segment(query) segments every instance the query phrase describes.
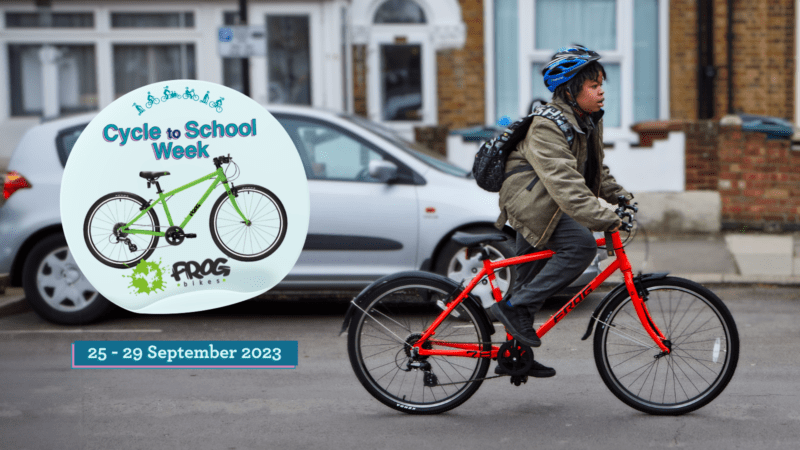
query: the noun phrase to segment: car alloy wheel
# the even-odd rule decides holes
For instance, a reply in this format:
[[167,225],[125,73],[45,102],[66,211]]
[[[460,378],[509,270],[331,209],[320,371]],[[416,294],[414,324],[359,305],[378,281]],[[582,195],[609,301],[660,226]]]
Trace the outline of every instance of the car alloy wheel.
[[99,294],[84,276],[78,267],[67,246],[57,248],[47,254],[39,265],[36,275],[36,283],[39,294],[51,308],[64,312],[72,312],[82,310],[97,298]]
[[[469,283],[474,276],[483,268],[483,263],[480,259],[480,253],[475,251],[467,252],[467,248],[462,248],[452,257],[448,264],[446,276],[459,282],[463,281],[465,286]],[[494,301],[488,277],[484,277],[484,279],[472,290],[472,294],[480,299],[483,307],[489,307]],[[512,267],[506,267],[495,271],[496,285],[504,296],[505,296],[509,289],[513,280]],[[490,245],[486,245],[492,261],[502,260],[505,257],[500,250]]]
[[59,233],[47,236],[36,243],[26,256],[22,273],[22,283],[27,301],[38,314],[45,319],[55,323],[71,325],[90,323],[102,317],[113,309],[114,305],[99,293],[85,277],[72,256],[63,234]]

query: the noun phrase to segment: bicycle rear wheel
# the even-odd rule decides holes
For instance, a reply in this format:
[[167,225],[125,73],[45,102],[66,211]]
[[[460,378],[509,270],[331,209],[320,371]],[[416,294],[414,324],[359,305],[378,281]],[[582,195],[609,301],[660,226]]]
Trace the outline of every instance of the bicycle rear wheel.
[[[436,414],[455,408],[472,396],[480,386],[490,363],[489,358],[476,358],[441,356],[412,356],[411,347],[442,311],[456,284],[432,275],[403,277],[386,283],[358,300],[359,309],[350,324],[348,332],[348,354],[356,376],[371,395],[391,408],[411,414]],[[457,306],[438,327],[432,341],[423,344],[423,348],[458,350],[435,342],[483,343],[482,352],[491,349],[488,321],[480,317],[484,312],[468,298]]]
[[264,187],[253,185],[243,185],[236,188],[236,203],[242,213],[251,223],[246,225],[236,210],[227,193],[223,193],[214,204],[210,217],[210,229],[213,240],[220,250],[231,258],[241,261],[257,261],[265,258],[277,250],[283,241],[287,231],[287,215],[284,207],[276,195]]
[[699,284],[681,278],[670,277],[641,283],[648,293],[646,305],[655,324],[669,341],[670,354],[658,356],[661,352],[643,328],[628,293],[624,291],[611,300],[600,316],[594,339],[595,362],[603,381],[620,400],[637,410],[656,415],[679,415],[701,408],[720,394],[731,380],[738,361],[739,341],[736,325],[728,309],[716,295]]
[[[147,204],[146,200],[135,194],[124,192],[115,192],[102,197],[92,205],[85,218],[84,227],[84,236],[86,244],[90,252],[97,260],[106,265],[115,268],[123,269],[135,267],[141,260],[149,257],[154,251],[158,242],[158,236],[143,234],[132,234],[118,231],[126,224],[135,218]],[[153,208],[152,208],[131,225],[130,229],[149,231],[159,231],[159,220]],[[128,245],[127,240],[134,246]]]

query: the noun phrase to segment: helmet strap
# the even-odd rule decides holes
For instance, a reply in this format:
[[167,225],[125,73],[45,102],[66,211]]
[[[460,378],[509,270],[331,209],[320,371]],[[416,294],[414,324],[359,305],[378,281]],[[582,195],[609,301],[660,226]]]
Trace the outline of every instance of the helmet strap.
[[571,86],[567,85],[568,94],[567,99],[568,104],[578,113],[580,117],[583,117],[586,113],[578,104],[577,102]]

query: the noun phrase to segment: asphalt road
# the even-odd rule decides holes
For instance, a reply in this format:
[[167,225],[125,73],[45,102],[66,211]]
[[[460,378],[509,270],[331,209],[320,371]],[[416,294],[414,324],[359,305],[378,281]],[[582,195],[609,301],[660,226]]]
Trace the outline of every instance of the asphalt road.
[[[346,304],[339,302],[255,301],[211,312],[176,316],[140,316],[122,313],[102,323],[76,328],[53,326],[27,311],[0,318],[0,449],[228,449],[273,448],[366,449],[535,448],[598,449],[659,448],[746,449],[797,448],[800,442],[800,354],[795,347],[799,343],[800,291],[796,288],[718,288],[713,289],[724,299],[737,321],[741,339],[740,361],[735,377],[720,397],[699,411],[680,417],[653,417],[633,410],[614,397],[600,379],[593,360],[591,341],[580,342],[588,317],[603,293],[593,293],[578,309],[546,336],[536,359],[557,368],[558,376],[515,387],[504,378],[485,382],[475,396],[455,410],[436,416],[411,416],[391,410],[373,399],[356,380],[347,357],[345,336],[337,336]],[[70,370],[70,343],[78,340],[299,340],[299,366],[293,370]]]

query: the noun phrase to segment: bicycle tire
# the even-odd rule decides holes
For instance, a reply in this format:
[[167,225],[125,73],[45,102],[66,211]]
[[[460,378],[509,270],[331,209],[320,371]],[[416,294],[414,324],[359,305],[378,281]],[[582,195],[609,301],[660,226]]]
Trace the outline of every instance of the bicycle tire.
[[[442,310],[437,301],[447,302],[456,285],[443,277],[439,280],[430,276],[407,276],[389,281],[366,293],[358,302],[360,308],[350,323],[348,331],[348,352],[350,361],[357,378],[371,395],[390,408],[410,414],[437,414],[453,409],[468,400],[479,389],[490,363],[489,358],[429,356],[419,358],[430,362],[430,371],[438,380],[439,386],[425,386],[425,370],[410,369],[407,364],[414,360],[408,355],[409,342],[419,337]],[[471,300],[465,300],[453,310],[457,317],[452,312],[437,329],[436,338],[456,342],[485,343],[481,349],[486,352],[491,349],[488,321],[479,319],[485,312]],[[392,386],[399,386],[396,393]]]
[[647,293],[646,305],[654,322],[671,344],[671,353],[656,358],[661,352],[644,330],[636,314],[627,289],[612,299],[600,315],[594,339],[595,362],[602,379],[615,396],[628,405],[640,411],[655,415],[680,415],[696,410],[706,405],[719,395],[729,383],[737,366],[739,351],[739,338],[735,321],[724,303],[710,290],[692,281],[674,277],[641,282]]
[[[133,268],[143,259],[147,258],[154,252],[158,242],[158,236],[140,235],[129,234],[130,238],[141,250],[133,253],[130,257],[122,259],[122,256],[130,252],[126,245],[120,242],[112,242],[113,236],[113,227],[120,223],[127,223],[136,216],[147,203],[143,198],[135,194],[127,192],[115,192],[106,195],[97,200],[88,211],[85,219],[83,229],[85,242],[91,254],[99,261],[108,266],[120,269]],[[140,224],[137,228],[148,227],[155,231],[160,229],[158,217],[152,207],[135,225]],[[128,202],[127,205],[120,204],[112,205],[115,199],[121,202]],[[139,224],[145,217],[149,218],[149,223]],[[109,241],[100,248],[103,239]],[[111,250],[107,249],[109,244],[113,245]]]
[[[222,193],[215,203],[210,214],[209,225],[213,240],[219,249],[231,258],[241,261],[257,261],[265,258],[278,249],[285,237],[287,230],[287,217],[285,209],[278,197],[269,190],[261,186],[249,184],[236,187],[237,204],[242,212],[252,222],[251,227],[242,223],[241,218],[230,203],[227,192]],[[258,245],[267,244],[255,251],[254,243]],[[247,252],[247,244],[249,240],[252,251]],[[267,203],[262,204],[266,197]]]

